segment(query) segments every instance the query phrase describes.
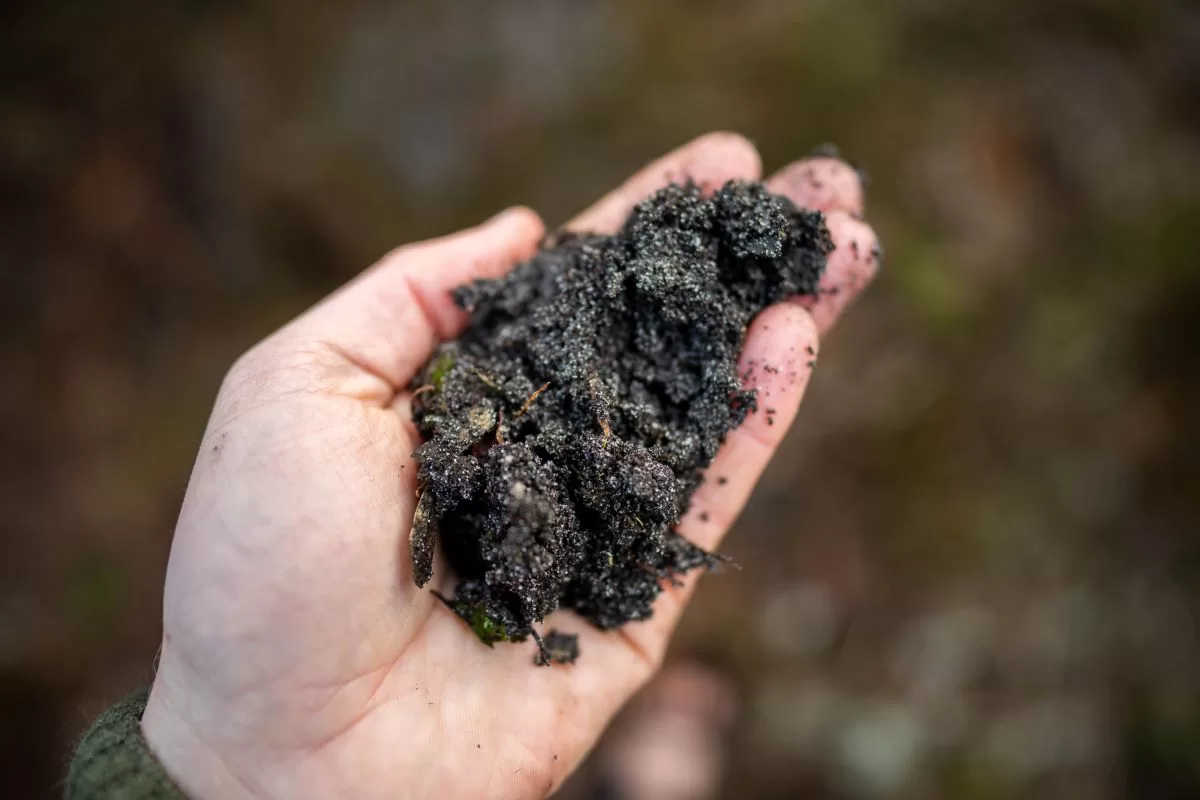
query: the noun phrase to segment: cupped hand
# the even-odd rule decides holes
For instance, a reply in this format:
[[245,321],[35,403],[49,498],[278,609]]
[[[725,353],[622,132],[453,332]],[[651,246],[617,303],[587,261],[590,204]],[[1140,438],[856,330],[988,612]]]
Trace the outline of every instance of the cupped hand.
[[[418,438],[410,422],[408,384],[439,341],[458,335],[467,318],[451,301],[450,290],[472,279],[499,276],[534,253],[545,231],[537,215],[526,209],[512,209],[473,229],[399,249],[245,354],[231,369],[220,391],[197,458],[177,526],[166,579],[163,641],[159,666],[142,724],[148,743],[181,788],[194,798],[534,798],[549,794],[584,756],[618,708],[656,670],[696,577],[663,591],[652,619],[605,633],[561,611],[546,623],[579,634],[583,656],[571,667],[534,668],[532,643],[488,647],[429,591],[413,585],[407,536],[414,512]],[[824,210],[835,244],[819,297],[786,302],[763,311],[751,325],[742,359],[777,364],[780,371],[751,370],[747,384],[770,393],[774,422],[757,413],[729,435],[703,484],[678,530],[701,547],[714,548],[732,523],[797,411],[821,334],[874,274],[878,261],[875,235],[861,219],[863,191],[855,172],[837,159],[817,157],[795,163],[770,178],[769,186],[803,206]],[[570,223],[570,228],[612,233],[634,205],[669,181],[691,180],[711,191],[730,179],[758,179],[762,167],[753,145],[734,134],[709,134],[651,164]],[[450,580],[440,564],[434,582]]]

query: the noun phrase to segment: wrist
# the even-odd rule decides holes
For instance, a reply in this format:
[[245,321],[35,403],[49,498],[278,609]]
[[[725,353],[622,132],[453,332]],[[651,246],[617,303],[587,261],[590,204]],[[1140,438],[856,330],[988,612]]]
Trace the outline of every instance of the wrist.
[[264,795],[251,789],[250,785],[230,767],[228,759],[212,745],[207,738],[200,735],[187,709],[187,704],[179,701],[177,694],[160,673],[154,683],[141,720],[141,732],[150,750],[168,775],[191,800],[212,800],[218,798],[234,800],[257,800]]

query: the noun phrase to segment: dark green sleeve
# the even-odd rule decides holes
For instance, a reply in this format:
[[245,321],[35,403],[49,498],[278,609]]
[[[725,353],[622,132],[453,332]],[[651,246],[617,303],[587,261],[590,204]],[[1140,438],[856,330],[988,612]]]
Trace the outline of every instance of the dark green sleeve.
[[66,800],[186,800],[185,796],[170,779],[150,751],[141,733],[140,722],[148,696],[148,690],[142,689],[99,716],[78,745],[68,771],[65,794]]

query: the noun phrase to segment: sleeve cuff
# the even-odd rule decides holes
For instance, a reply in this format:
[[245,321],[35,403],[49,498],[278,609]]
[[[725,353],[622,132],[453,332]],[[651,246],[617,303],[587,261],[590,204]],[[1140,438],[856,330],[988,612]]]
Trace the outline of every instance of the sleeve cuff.
[[152,753],[142,735],[140,723],[150,691],[143,688],[100,715],[79,742],[69,768],[64,796],[69,800],[186,800],[185,796],[169,777]]

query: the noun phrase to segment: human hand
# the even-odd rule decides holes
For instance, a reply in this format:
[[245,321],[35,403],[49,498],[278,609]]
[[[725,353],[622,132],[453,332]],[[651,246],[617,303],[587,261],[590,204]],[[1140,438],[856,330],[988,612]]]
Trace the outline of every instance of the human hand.
[[[472,279],[497,276],[534,253],[544,233],[540,219],[528,209],[510,209],[479,227],[439,239],[403,247],[246,353],[230,371],[218,395],[181,510],[167,572],[161,661],[142,724],[147,741],[173,779],[195,798],[543,797],[579,763],[617,709],[657,668],[696,578],[664,590],[652,619],[606,633],[558,611],[545,623],[579,633],[584,656],[571,667],[534,668],[531,645],[484,646],[455,614],[413,583],[407,539],[416,497],[416,468],[411,455],[420,443],[410,420],[410,382],[439,341],[457,336],[467,322],[448,292]],[[778,374],[756,369],[747,381],[771,397],[773,424],[757,413],[729,435],[708,474],[723,477],[699,488],[678,531],[703,548],[714,549],[736,517],[797,411],[819,338],[877,269],[876,236],[860,219],[863,190],[854,171],[836,159],[812,158],[783,169],[768,185],[802,206],[822,209],[835,243],[819,296],[782,303],[759,314],[749,331],[742,359],[780,365]],[[758,179],[761,166],[752,144],[733,134],[709,134],[653,163],[568,225],[574,229],[615,232],[634,204],[668,182],[690,179],[711,190],[732,179]]]

